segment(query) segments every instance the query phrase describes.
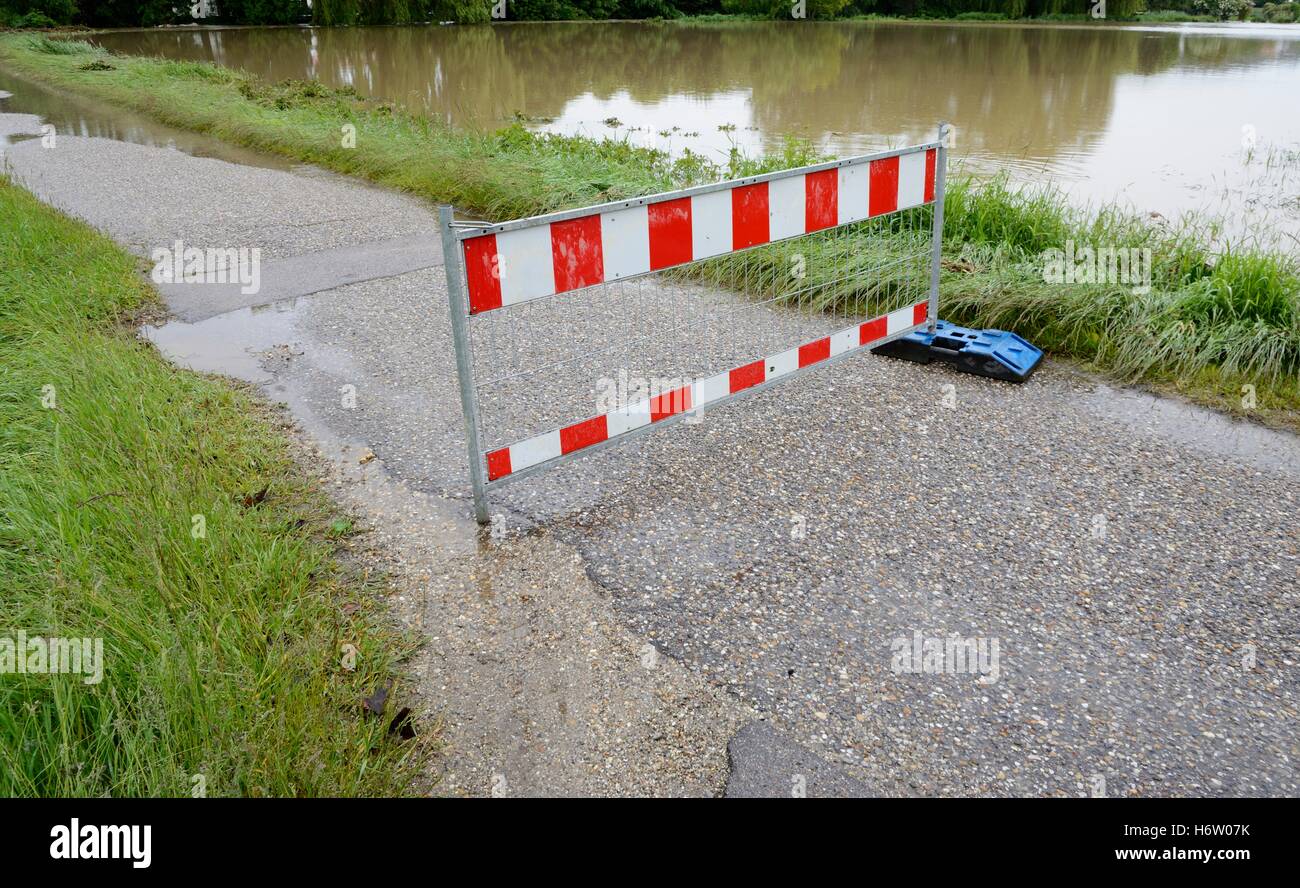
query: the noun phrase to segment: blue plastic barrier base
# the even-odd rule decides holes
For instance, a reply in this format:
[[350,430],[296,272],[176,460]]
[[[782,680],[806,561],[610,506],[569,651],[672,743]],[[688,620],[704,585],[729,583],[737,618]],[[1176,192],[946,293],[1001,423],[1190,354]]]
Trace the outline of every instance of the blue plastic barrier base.
[[934,360],[947,362],[960,371],[1010,382],[1025,382],[1041,362],[1043,352],[1014,333],[998,330],[977,330],[958,326],[939,319],[934,332],[919,330],[873,349],[873,353],[926,364]]

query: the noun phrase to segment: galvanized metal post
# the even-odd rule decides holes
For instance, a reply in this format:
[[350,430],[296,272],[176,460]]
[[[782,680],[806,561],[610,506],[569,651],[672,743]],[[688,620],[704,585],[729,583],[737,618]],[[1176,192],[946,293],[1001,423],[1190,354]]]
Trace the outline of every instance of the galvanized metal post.
[[939,144],[936,150],[935,179],[935,195],[933,211],[932,249],[927,319],[927,328],[929,332],[935,332],[938,318],[940,276],[941,269],[944,214],[945,182],[947,155],[947,139],[950,129],[949,124],[941,122],[939,126],[938,137]]
[[489,523],[482,453],[479,442],[477,402],[473,376],[468,327],[469,315],[459,245],[453,227],[453,208],[442,204],[439,208],[439,217],[442,234],[443,255],[453,339],[462,407],[466,426],[466,434],[475,519],[479,524]]

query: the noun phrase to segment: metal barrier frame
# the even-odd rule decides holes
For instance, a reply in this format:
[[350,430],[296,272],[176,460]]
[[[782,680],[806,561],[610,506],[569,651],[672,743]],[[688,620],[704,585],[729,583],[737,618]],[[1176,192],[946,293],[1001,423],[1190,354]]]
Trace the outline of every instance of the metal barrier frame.
[[[567,460],[584,456],[633,439],[647,432],[669,426],[685,418],[779,384],[804,373],[875,348],[923,327],[933,332],[937,323],[949,125],[941,122],[936,141],[913,146],[642,197],[492,224],[455,221],[451,205],[438,207],[454,349],[466,435],[475,519],[479,524],[489,523],[487,492],[513,480],[523,478]],[[462,243],[469,239],[627,209],[766,182],[932,150],[936,152],[933,200],[869,218],[876,218],[930,203],[933,207],[929,286],[925,319],[858,346],[702,404],[644,424],[600,441],[528,466],[493,480],[487,479],[487,454],[481,449],[477,397],[471,353],[469,323],[472,316]],[[679,267],[810,235],[806,232],[668,267]],[[619,281],[658,274],[664,267],[619,277]],[[819,229],[832,230],[865,219]],[[895,310],[922,307],[920,303]],[[586,286],[563,291],[578,292]],[[536,298],[552,298],[554,293]]]

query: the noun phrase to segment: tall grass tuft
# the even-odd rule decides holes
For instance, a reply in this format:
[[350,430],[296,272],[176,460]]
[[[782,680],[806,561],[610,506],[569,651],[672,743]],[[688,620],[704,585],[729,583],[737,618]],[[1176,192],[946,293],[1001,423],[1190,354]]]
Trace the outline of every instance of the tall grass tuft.
[[26,47],[35,52],[50,55],[71,55],[104,54],[104,50],[87,42],[83,41],[64,39],[53,39],[44,35],[26,36],[25,41]]

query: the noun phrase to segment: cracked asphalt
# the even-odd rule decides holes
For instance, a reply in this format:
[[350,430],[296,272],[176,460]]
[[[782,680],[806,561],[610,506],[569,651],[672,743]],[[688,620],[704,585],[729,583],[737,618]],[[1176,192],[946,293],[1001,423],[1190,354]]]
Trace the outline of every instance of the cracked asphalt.
[[[1027,385],[1015,386],[867,355],[822,368],[682,424],[502,488],[491,498],[499,535],[476,537],[468,523],[466,464],[440,257],[412,261],[409,247],[436,230],[436,213],[420,202],[317,171],[259,169],[116,141],[62,137],[53,151],[29,140],[5,149],[21,182],[57,206],[89,220],[141,254],[179,238],[194,244],[261,246],[267,280],[303,261],[339,273],[272,293],[209,313],[202,294],[167,296],[186,318],[149,333],[165,354],[195,367],[254,378],[289,407],[340,465],[356,466],[355,447],[371,449],[385,478],[405,491],[395,504],[357,484],[339,484],[397,544],[419,545],[443,577],[405,585],[412,624],[427,627],[432,659],[456,647],[434,628],[465,619],[486,633],[458,659],[423,666],[429,710],[448,714],[452,744],[477,744],[480,753],[452,753],[443,786],[486,795],[497,777],[529,794],[789,795],[800,784],[812,795],[1295,795],[1299,789],[1300,447],[1296,440],[1172,402],[1120,393],[1051,360]],[[595,373],[692,373],[726,352],[712,346],[665,369],[645,354],[601,355],[627,313],[576,302],[584,321],[531,343],[539,359],[574,352],[590,357],[546,378],[566,409],[590,406]],[[730,341],[795,343],[829,323],[744,304],[731,295],[662,282],[649,293],[700,314],[727,309]],[[496,596],[528,583],[543,587],[548,619],[515,613],[491,633],[458,558],[496,572]],[[485,646],[567,679],[541,688],[501,679],[499,657],[482,658]],[[981,651],[969,670],[931,669],[925,651],[958,637]],[[688,711],[689,720],[635,732],[638,713],[665,720]],[[649,650],[673,664],[648,678],[637,660]],[[599,625],[600,644],[574,629]],[[386,248],[403,260],[384,273]],[[524,419],[504,410],[504,430]]]

